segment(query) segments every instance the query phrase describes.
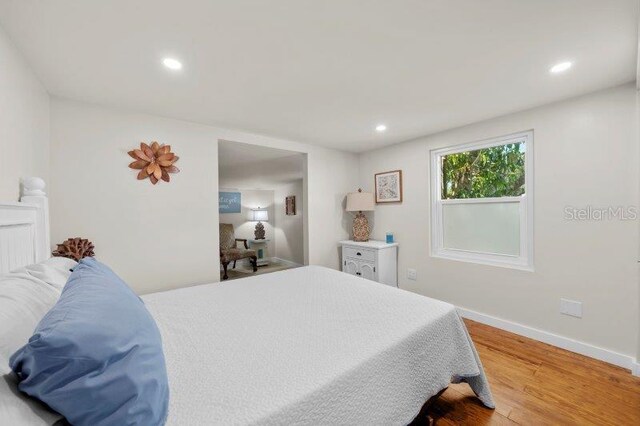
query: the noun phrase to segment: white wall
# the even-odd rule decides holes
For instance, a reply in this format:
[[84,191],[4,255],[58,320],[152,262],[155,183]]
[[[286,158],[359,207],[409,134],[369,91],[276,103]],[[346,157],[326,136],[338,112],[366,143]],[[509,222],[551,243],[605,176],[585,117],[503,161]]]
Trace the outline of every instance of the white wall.
[[[52,102],[51,127],[51,188],[50,193],[52,244],[77,235],[94,241],[97,257],[109,265],[138,292],[143,293],[175,287],[185,284],[215,281],[219,270],[217,187],[217,132],[204,126],[138,114],[123,113],[74,102],[61,101],[54,98]],[[180,159],[176,164],[182,171],[172,176],[171,183],[160,182],[154,186],[149,180],[137,181],[135,172],[127,167],[131,160],[127,153],[142,141],[153,140],[170,144]]]
[[265,230],[265,238],[269,240],[267,243],[267,252],[269,257],[274,256],[276,251],[276,229],[277,225],[275,216],[274,195],[274,190],[256,190],[246,189],[220,188],[220,191],[237,192],[241,193],[241,213],[223,213],[219,214],[219,219],[220,223],[229,223],[233,224],[236,238],[255,239],[254,233],[256,222],[249,221],[250,217],[250,211],[255,208],[259,207],[268,209],[269,221],[263,223]]
[[[274,191],[275,219],[275,237],[276,243],[275,256],[281,259],[287,260],[299,264],[304,264],[303,233],[303,180],[301,179],[290,183],[278,186]],[[292,195],[296,197],[296,215],[286,215],[286,197]]]
[[[636,356],[638,329],[638,225],[633,221],[576,222],[563,220],[564,206],[638,206],[639,180],[637,122],[634,85],[626,85],[586,96],[490,120],[366,153],[360,156],[360,185],[366,190],[372,190],[374,173],[398,169],[403,169],[404,202],[397,205],[378,205],[373,215],[373,237],[383,240],[385,230],[393,231],[399,244],[399,284],[402,288],[447,301],[462,307],[553,333],[630,356]],[[433,258],[429,256],[429,150],[529,130],[534,129],[535,181],[534,221],[535,233],[535,272],[530,272]],[[560,297],[584,302],[584,314],[582,319],[561,315],[559,311]],[[418,269],[418,281],[406,280],[406,271],[409,267]]]
[[38,176],[48,180],[49,174],[49,96],[44,88],[0,26],[0,201],[17,201],[19,194],[19,182],[21,177]]
[[307,210],[308,223],[304,223],[304,231],[306,239],[312,243],[308,257],[308,263],[305,256],[305,263],[328,266],[340,270],[340,254],[337,242],[349,238],[352,227],[352,216],[345,212],[346,202],[346,193],[352,192],[358,188],[358,174],[359,166],[357,156],[333,150],[323,149],[316,149],[309,153],[307,163],[308,184],[303,195],[303,208]]
[[[636,84],[636,114],[638,126],[636,137],[638,145],[640,146],[640,79],[637,79]],[[639,314],[637,330],[637,349],[635,363],[633,367],[635,375],[640,376],[640,314]],[[638,302],[640,307],[640,220],[637,221],[639,228],[639,237],[637,247],[638,250],[637,255],[638,263],[637,265],[639,274],[638,275]],[[639,151],[638,164],[640,164],[640,153]],[[638,74],[640,77],[640,67],[638,67]],[[640,181],[639,183],[639,191],[640,189]],[[639,200],[640,198],[640,191],[639,193]],[[639,174],[639,180],[640,178],[640,172]]]
[[[305,256],[310,263],[336,268],[340,265],[336,242],[349,236],[343,204],[346,193],[357,187],[358,172],[356,155],[289,141],[142,114],[122,111],[54,98],[51,105],[51,207],[52,243],[77,235],[92,239],[96,245],[97,256],[107,262],[139,293],[143,293],[192,284],[219,281],[218,236],[218,191],[217,148],[218,140],[236,141],[301,152],[307,155],[308,194],[304,197],[309,207],[308,224],[312,231],[304,237],[309,244]],[[155,186],[146,181],[136,181],[134,172],[127,168],[130,159],[126,153],[141,141],[154,139],[171,144],[180,159],[178,165],[182,172],[174,176],[169,184],[162,182]]]

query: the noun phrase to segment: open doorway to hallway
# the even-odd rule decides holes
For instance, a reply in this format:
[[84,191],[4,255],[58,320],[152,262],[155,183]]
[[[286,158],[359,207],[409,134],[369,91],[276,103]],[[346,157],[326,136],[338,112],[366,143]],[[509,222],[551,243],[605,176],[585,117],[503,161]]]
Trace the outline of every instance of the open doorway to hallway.
[[305,254],[304,219],[306,212],[303,206],[306,182],[305,170],[306,154],[231,141],[219,141],[219,217],[221,280],[242,278],[300,266],[304,264]]

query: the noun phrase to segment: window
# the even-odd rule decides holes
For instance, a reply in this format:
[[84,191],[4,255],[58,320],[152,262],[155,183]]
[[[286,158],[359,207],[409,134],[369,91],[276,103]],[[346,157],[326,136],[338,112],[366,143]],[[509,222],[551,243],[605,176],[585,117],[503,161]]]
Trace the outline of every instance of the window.
[[431,253],[435,257],[531,270],[533,269],[533,131],[458,146],[431,151],[432,173],[431,178],[432,212]]

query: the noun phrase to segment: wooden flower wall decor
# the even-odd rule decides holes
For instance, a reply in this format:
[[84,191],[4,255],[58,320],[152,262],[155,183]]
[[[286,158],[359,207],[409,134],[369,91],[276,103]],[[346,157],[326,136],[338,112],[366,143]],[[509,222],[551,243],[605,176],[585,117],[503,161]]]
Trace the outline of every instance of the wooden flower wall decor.
[[142,180],[148,177],[154,185],[160,180],[164,180],[166,183],[170,181],[169,173],[178,173],[180,170],[173,164],[180,158],[171,151],[170,145],[160,144],[154,140],[150,146],[143,142],[140,145],[140,149],[133,149],[127,153],[135,160],[129,164],[129,167],[140,171],[137,176],[137,180]]

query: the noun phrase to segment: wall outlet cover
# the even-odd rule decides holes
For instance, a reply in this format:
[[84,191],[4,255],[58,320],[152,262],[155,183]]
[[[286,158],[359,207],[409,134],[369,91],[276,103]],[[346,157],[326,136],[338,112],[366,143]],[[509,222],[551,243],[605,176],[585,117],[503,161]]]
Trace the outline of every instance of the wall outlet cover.
[[560,301],[560,313],[563,314],[579,318],[582,318],[582,302],[561,298]]
[[417,280],[417,273],[416,269],[410,268],[408,268],[407,271],[407,278],[410,280]]

